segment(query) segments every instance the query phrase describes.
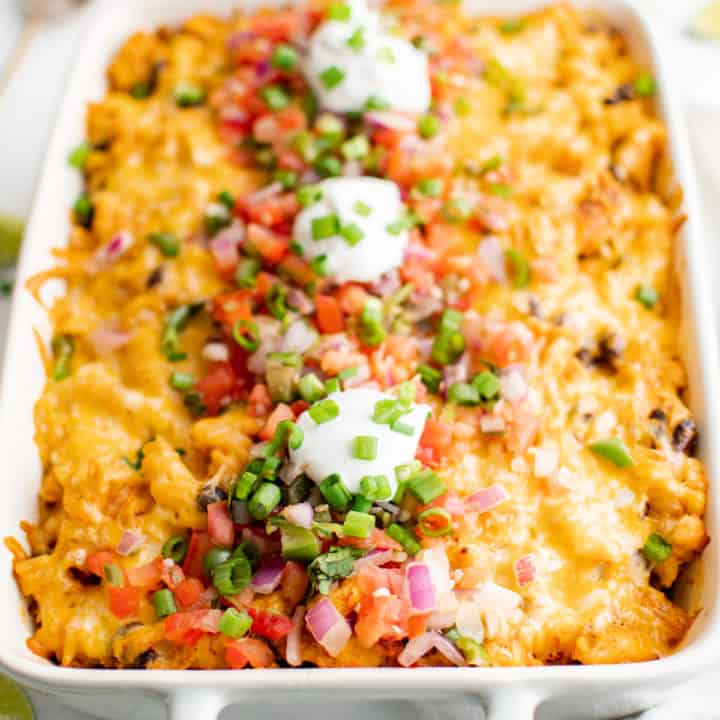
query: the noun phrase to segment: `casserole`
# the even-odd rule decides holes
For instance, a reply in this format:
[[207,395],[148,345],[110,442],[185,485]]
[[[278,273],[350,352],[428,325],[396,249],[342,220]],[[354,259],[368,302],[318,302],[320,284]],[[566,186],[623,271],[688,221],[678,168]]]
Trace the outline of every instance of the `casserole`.
[[[296,671],[302,674],[298,677],[292,677],[289,681],[293,686],[297,687],[298,679],[301,683],[303,682],[302,677],[307,675],[308,687],[322,688],[326,681],[310,671],[304,671]],[[700,420],[708,435],[708,436],[712,435],[712,427],[706,424],[711,421],[709,414],[700,404],[696,403],[695,402],[694,407],[696,414]],[[398,674],[394,671],[385,671],[392,674],[386,675],[382,674],[382,680],[380,675],[375,675],[378,679],[378,689],[386,688],[386,691],[390,691],[396,679],[395,676]],[[509,704],[507,704],[506,709],[511,709],[514,715],[516,716],[520,710],[520,706],[523,702],[522,697],[513,692],[513,696],[506,699]],[[351,675],[348,670],[341,674],[348,678],[350,683],[354,685],[356,680],[359,684],[363,682],[363,675],[358,671],[353,671]],[[178,712],[193,712],[191,703],[187,699],[181,698],[178,702]],[[148,683],[144,678],[138,682],[138,686],[143,685],[152,686],[157,682],[158,686],[162,687],[163,680],[157,678],[157,674],[153,672],[152,676],[153,680]],[[693,278],[692,290],[696,293],[696,298],[698,292],[702,293],[702,278],[698,277],[697,279]],[[438,671],[437,678],[441,673],[443,676],[447,675],[448,687],[457,686],[457,678],[452,678],[443,671]],[[710,363],[711,368],[712,366],[712,356],[713,347],[707,352],[702,353],[703,360]],[[704,386],[705,397],[712,396],[712,388],[708,385],[711,381],[709,378]],[[412,682],[422,681],[421,675],[416,674],[420,672],[426,675],[428,674],[424,671],[417,671],[412,676]],[[496,709],[498,712],[502,712],[504,707],[502,699],[502,696],[499,696],[499,703],[496,703]],[[683,178],[681,161],[683,160],[682,156],[675,161],[679,167],[681,179]],[[696,372],[696,368],[691,357],[688,364],[692,373]],[[696,318],[700,324],[704,327],[708,324],[696,313]],[[649,671],[653,674],[660,672],[659,668],[659,664],[653,666],[653,670]],[[5,417],[9,418],[12,417],[16,420],[19,414],[11,410],[12,414]],[[530,708],[531,703],[536,701],[528,696],[526,704]],[[531,676],[539,678],[542,676],[539,670],[533,670],[532,673],[539,673],[536,675]],[[631,670],[625,669],[625,672],[630,675],[636,672],[634,668]],[[494,675],[495,682],[503,682],[498,675]],[[695,391],[695,396],[697,399],[697,384],[693,384],[693,391]],[[671,117],[667,117],[668,123],[672,128],[673,123]],[[241,686],[240,682],[233,682],[233,686],[238,688]],[[547,668],[543,670],[556,670],[557,673],[560,673],[560,669],[551,668]],[[707,466],[712,470],[712,462],[707,462]],[[36,266],[32,269],[38,270],[41,269],[41,266]],[[275,681],[268,679],[268,686]],[[475,676],[479,681],[481,677],[479,674]],[[710,604],[710,600],[706,601],[708,607]],[[669,661],[664,661],[661,662],[666,665]],[[14,324],[17,324],[19,320],[15,319]],[[117,23],[114,27],[118,27],[121,23]],[[20,512],[20,516],[28,514]],[[258,683],[263,681],[258,677]],[[71,671],[75,673],[85,671]],[[632,28],[627,31],[631,34]],[[711,459],[706,456],[706,461]],[[437,677],[434,673],[432,677]],[[27,259],[24,264],[27,265]],[[575,671],[580,669],[571,669]],[[152,9],[156,9],[154,5]],[[166,19],[164,15],[162,19]],[[683,179],[687,182],[687,178]],[[693,250],[691,246],[689,250]],[[708,337],[706,333],[704,337]],[[372,676],[368,676],[369,680]],[[398,683],[398,688],[401,686]],[[23,265],[23,272],[25,268]],[[129,26],[125,29],[128,30]],[[570,668],[567,669],[569,672]]]

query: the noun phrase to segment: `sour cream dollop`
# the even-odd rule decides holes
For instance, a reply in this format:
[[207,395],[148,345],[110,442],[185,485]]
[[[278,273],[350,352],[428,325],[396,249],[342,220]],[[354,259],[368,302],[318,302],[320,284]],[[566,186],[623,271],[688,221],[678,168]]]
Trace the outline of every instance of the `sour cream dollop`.
[[311,38],[304,72],[323,108],[340,113],[365,110],[368,98],[378,98],[388,103],[391,109],[413,113],[423,113],[429,108],[431,97],[427,56],[406,40],[391,33],[384,27],[379,13],[367,9],[363,3],[355,2],[348,6],[351,13],[347,20],[328,20],[320,25]]
[[303,257],[309,260],[325,255],[328,275],[340,283],[351,281],[374,282],[384,274],[400,266],[408,243],[408,231],[391,227],[406,214],[399,188],[394,182],[371,177],[337,178],[322,181],[318,186],[322,192],[322,197],[299,213],[294,223],[293,240],[303,248]]
[[[337,404],[339,411],[336,418],[320,424],[316,423],[307,410],[298,417],[297,423],[304,433],[302,445],[296,450],[290,450],[290,460],[299,472],[303,472],[318,484],[329,475],[338,474],[348,490],[354,494],[359,493],[362,478],[367,475],[385,475],[388,480],[393,496],[397,488],[395,467],[413,462],[430,408],[426,405],[412,404],[410,412],[402,416],[402,421],[413,427],[413,435],[408,435],[391,430],[390,426],[374,422],[372,418],[376,403],[383,400],[394,399],[392,395],[368,388],[358,388],[332,393],[327,398]],[[353,441],[358,436],[374,436],[377,440],[377,452],[374,460],[364,460],[353,457]]]

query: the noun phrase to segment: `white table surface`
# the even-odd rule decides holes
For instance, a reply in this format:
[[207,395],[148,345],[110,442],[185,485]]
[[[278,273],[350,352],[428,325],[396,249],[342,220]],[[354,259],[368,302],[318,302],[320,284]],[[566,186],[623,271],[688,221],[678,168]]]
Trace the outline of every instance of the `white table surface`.
[[[0,211],[26,216],[30,208],[34,186],[48,133],[54,121],[54,111],[62,91],[64,78],[86,23],[87,13],[81,10],[72,12],[37,31],[11,80],[0,96],[0,133],[2,152],[0,163]],[[688,120],[692,135],[706,217],[708,261],[720,267],[720,159],[720,45],[691,41],[684,31],[688,18],[704,0],[638,0],[652,7],[674,38],[673,52],[683,71]],[[676,691],[666,704],[642,714],[642,720],[717,720],[720,716],[720,663],[717,669],[697,678]],[[18,9],[22,0],[0,0],[0,71],[11,56],[21,33],[23,23]],[[341,716],[346,720],[355,720],[351,706],[332,708],[324,703],[322,707],[269,706],[263,714],[265,718],[296,717]],[[38,720],[93,720],[89,716],[61,707],[53,696],[44,693],[29,692]],[[358,719],[367,717],[418,720],[417,708],[408,703],[394,702],[364,708]],[[450,707],[426,707],[421,715],[431,719],[468,717],[467,709]],[[8,309],[7,300],[0,300],[0,346],[3,340]],[[128,700],[127,720],[142,720]],[[223,713],[223,720],[229,720],[240,715],[230,711]],[[716,284],[715,306],[720,303],[720,284]],[[104,717],[99,704],[93,719]]]

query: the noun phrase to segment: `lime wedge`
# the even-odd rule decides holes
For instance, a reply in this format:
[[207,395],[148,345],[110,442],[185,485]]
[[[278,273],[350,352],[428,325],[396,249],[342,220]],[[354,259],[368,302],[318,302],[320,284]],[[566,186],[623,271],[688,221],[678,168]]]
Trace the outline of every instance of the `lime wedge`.
[[713,0],[709,4],[704,7],[692,20],[689,27],[690,32],[697,37],[705,39],[720,40],[720,0]]
[[31,706],[25,694],[18,684],[8,676],[0,673],[0,720],[34,720],[34,714]]
[[24,232],[24,223],[20,218],[2,213],[0,213],[0,267],[11,265],[16,261]]

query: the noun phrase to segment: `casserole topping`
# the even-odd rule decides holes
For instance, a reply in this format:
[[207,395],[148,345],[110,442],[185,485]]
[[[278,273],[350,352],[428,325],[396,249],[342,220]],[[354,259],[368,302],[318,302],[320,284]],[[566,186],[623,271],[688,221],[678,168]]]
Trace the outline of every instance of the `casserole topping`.
[[658,658],[674,649],[692,620],[671,598],[678,572],[705,546],[705,474],[694,454],[698,431],[684,400],[686,377],[678,355],[679,297],[671,267],[672,245],[681,223],[665,154],[665,129],[653,114],[654,81],[630,60],[622,37],[602,19],[559,4],[522,19],[470,18],[452,4],[393,0],[379,14],[359,3],[320,4],[221,19],[200,15],[176,29],[136,34],[120,49],[108,71],[109,93],[88,109],[87,140],[71,157],[86,183],[72,211],[72,235],[55,268],[29,282],[36,294],[48,278],[63,278],[68,291],[49,308],[55,334],[45,357],[48,381],[35,409],[36,437],[44,468],[37,523],[23,523],[31,551],[11,539],[16,575],[36,622],[29,645],[35,653],[67,666],[202,668],[547,664],[627,662]]

